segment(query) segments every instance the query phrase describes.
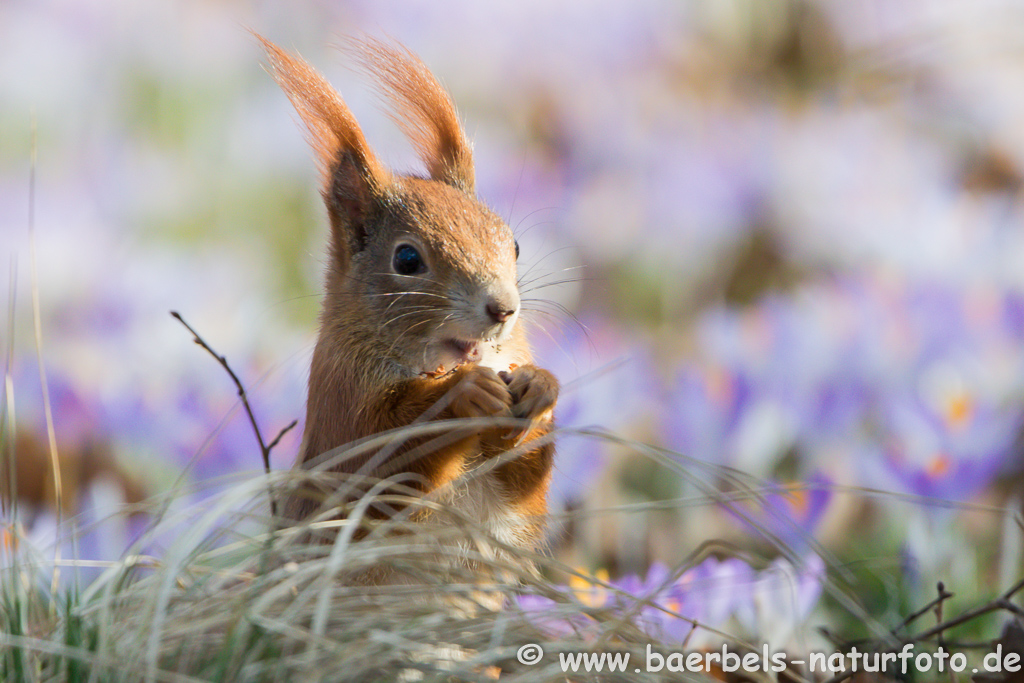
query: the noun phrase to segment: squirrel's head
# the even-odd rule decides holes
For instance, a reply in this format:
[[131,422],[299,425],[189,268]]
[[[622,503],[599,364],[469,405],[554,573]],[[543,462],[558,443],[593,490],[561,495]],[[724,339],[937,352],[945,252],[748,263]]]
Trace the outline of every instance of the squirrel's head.
[[511,334],[519,318],[520,302],[516,266],[518,248],[509,226],[476,198],[471,148],[449,97],[420,60],[405,49],[370,39],[355,45],[364,67],[379,79],[383,92],[392,104],[394,118],[414,144],[429,173],[426,178],[398,175],[387,170],[369,147],[351,111],[327,81],[305,62],[259,37],[268,54],[272,75],[288,96],[306,126],[324,177],[323,196],[332,225],[324,323],[372,328],[391,359],[415,373],[432,372],[479,359],[484,344],[499,343]]

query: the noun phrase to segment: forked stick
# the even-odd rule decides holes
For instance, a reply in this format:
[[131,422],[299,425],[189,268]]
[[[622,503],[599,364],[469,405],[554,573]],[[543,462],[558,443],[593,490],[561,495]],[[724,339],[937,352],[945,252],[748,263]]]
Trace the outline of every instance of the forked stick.
[[[245,409],[259,445],[261,451],[265,472],[270,475],[270,452],[280,441],[285,434],[297,425],[297,420],[294,420],[280,431],[274,439],[267,445],[264,441],[243,385],[228,363],[225,356],[217,354],[205,341],[182,317],[177,311],[170,311],[171,315],[183,325],[193,336],[193,341],[211,354],[226,371],[229,375],[237,388],[238,395]],[[276,518],[276,501],[272,491],[269,491],[271,515]]]

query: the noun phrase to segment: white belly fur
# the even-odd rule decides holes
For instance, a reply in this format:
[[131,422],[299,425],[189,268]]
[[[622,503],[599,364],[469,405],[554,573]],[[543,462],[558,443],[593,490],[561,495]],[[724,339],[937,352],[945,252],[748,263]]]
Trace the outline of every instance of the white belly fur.
[[481,358],[478,362],[478,365],[489,368],[497,372],[506,372],[510,370],[511,365],[514,361],[512,356],[508,351],[499,352],[493,344],[485,344],[482,348],[482,353]]
[[[522,532],[525,520],[522,515],[512,510],[502,486],[493,474],[475,475],[469,473],[467,481],[454,492],[450,504],[471,520],[479,521],[482,525],[496,540],[514,547],[522,547],[527,541]],[[478,362],[481,366],[490,368],[496,372],[508,372],[515,360],[509,352],[499,352],[493,345],[489,344],[483,347],[482,357]]]
[[459,486],[453,494],[450,504],[468,519],[478,521],[489,534],[502,543],[515,547],[522,547],[527,541],[523,534],[525,521],[522,515],[513,510],[501,485],[493,474],[475,475],[470,472],[465,483]]

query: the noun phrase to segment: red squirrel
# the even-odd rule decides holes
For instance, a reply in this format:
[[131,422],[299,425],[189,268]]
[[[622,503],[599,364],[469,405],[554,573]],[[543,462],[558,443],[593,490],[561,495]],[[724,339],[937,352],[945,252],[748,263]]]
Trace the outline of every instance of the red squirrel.
[[[425,177],[392,173],[379,162],[342,97],[310,65],[259,36],[268,56],[270,73],[285,92],[304,123],[322,173],[322,194],[330,221],[329,251],[319,332],[311,363],[304,436],[296,468],[307,469],[325,453],[373,435],[418,423],[465,418],[519,418],[520,428],[510,429],[510,419],[500,426],[453,426],[440,435],[396,436],[385,447],[345,459],[331,471],[393,478],[403,486],[452,507],[512,547],[534,549],[540,541],[554,451],[549,434],[559,385],[551,373],[533,364],[524,329],[517,278],[518,245],[509,226],[476,197],[471,147],[451,100],[422,61],[405,48],[370,39],[354,44],[365,68],[376,76],[398,122],[428,169]],[[310,519],[332,492],[310,486],[290,494],[283,504],[288,521]],[[471,476],[474,469],[505,453],[503,461],[481,476]],[[409,516],[414,520],[427,513],[422,509]]]

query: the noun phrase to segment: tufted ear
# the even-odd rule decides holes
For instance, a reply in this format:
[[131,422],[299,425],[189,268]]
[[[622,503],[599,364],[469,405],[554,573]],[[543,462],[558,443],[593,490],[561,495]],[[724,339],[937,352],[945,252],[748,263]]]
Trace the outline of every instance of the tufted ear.
[[426,164],[430,177],[461,189],[470,194],[475,192],[475,183],[471,145],[466,137],[451,99],[423,62],[406,48],[370,38],[352,42],[352,51],[359,56],[366,71],[378,78],[383,93],[392,105],[392,116],[412,142],[422,160]]
[[330,215],[334,248],[346,265],[350,256],[364,247],[366,242],[366,225],[371,212],[391,182],[390,175],[370,148],[355,118],[340,96],[320,74],[301,58],[291,55],[261,36],[255,35],[266,51],[270,73],[288,97],[305,126],[323,176],[322,194]]

